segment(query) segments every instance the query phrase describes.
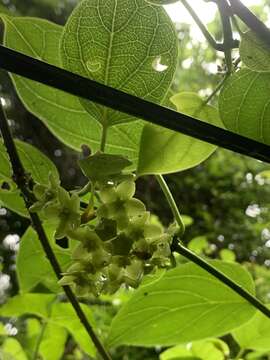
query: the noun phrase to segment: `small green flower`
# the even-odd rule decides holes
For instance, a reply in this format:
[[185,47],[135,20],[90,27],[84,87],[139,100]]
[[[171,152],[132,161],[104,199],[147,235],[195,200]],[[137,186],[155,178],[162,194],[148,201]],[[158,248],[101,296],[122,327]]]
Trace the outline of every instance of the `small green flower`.
[[56,230],[55,237],[57,239],[61,238],[67,235],[71,231],[79,227],[81,219],[80,214],[80,200],[78,195],[74,193],[70,196],[66,190],[59,186],[58,193],[58,198],[60,205],[58,217],[59,217],[60,221]]
[[32,212],[37,212],[43,210],[48,207],[49,207],[54,204],[57,200],[58,192],[58,188],[60,187],[60,183],[58,179],[56,179],[50,172],[49,177],[49,185],[38,184],[34,185],[34,187],[33,191],[35,196],[37,200],[30,208],[31,213]]

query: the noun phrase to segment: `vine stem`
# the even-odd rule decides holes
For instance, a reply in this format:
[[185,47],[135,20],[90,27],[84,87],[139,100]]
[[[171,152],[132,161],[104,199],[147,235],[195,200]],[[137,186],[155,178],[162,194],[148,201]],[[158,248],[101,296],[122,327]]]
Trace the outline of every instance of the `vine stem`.
[[[270,318],[270,310],[259,300],[247,291],[242,287],[228,277],[222,272],[216,268],[207,261],[202,258],[188,249],[177,240],[179,239],[174,239],[173,244],[172,242],[171,250],[178,253],[197,265],[219,280],[230,288],[240,296],[261,312],[269,318]],[[156,177],[166,197],[171,208],[171,210],[179,227],[182,228],[182,221],[181,216],[177,207],[176,203],[170,190],[164,179],[161,175],[159,175]]]
[[[16,146],[12,137],[4,111],[0,103],[0,128],[12,168],[14,182],[16,183],[23,197],[27,210],[34,203],[35,199],[33,195],[28,188],[31,181],[29,175],[25,171],[17,151]],[[78,317],[103,360],[111,360],[111,357],[99,339],[84,313],[75,295],[69,286],[66,285],[62,287],[67,297],[74,309]],[[62,276],[62,272],[57,259],[51,247],[50,243],[46,234],[39,216],[35,213],[28,211],[33,227],[37,234],[44,251],[55,273],[56,277],[60,280]]]
[[174,216],[175,220],[179,227],[181,236],[184,234],[185,230],[185,225],[182,218],[179,210],[177,206],[173,196],[165,180],[162,175],[155,175],[156,179],[158,182],[169,204]]

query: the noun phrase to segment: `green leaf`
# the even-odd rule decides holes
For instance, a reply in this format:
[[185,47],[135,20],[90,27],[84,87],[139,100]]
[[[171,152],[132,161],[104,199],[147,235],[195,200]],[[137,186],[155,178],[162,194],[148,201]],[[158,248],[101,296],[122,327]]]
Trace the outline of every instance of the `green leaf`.
[[[71,305],[72,304],[66,303],[57,303],[52,307],[51,320],[52,324],[57,324],[57,325],[65,327],[84,352],[94,357],[96,351],[94,346],[90,339],[85,329],[82,325],[74,310]],[[84,304],[80,304],[82,309],[91,325],[94,326],[94,321],[92,313],[89,307]]]
[[[78,98],[58,90],[52,88],[15,75],[10,75],[20,98],[28,110],[40,119],[49,129],[53,134],[65,144],[79,151],[82,144],[86,144],[90,146],[93,151],[98,151],[101,137],[101,127],[99,123],[85,111]],[[59,44],[62,33],[63,27],[42,19],[34,18],[22,18],[18,17],[14,18],[2,16],[5,26],[4,44],[8,47],[57,66],[61,66],[59,51]],[[143,121],[137,121],[131,124],[122,124],[109,129],[106,146],[106,152],[117,153],[127,156],[130,160],[136,164],[138,155],[138,146],[143,125]]]
[[269,129],[270,119],[269,87],[270,81],[270,73],[265,73],[255,72],[248,69],[243,69],[236,72],[227,79],[219,97],[219,108],[221,119],[228,130],[245,136],[270,145],[270,133]]
[[119,155],[106,154],[102,153],[97,153],[84,159],[79,160],[79,164],[85,175],[90,179],[94,181],[107,180],[110,175],[116,175],[120,174],[122,170],[132,163],[124,157]]
[[[158,174],[171,173],[184,170],[196,166],[210,156],[215,151],[216,146],[203,142],[156,125],[146,124],[143,130],[139,155],[138,172],[140,175],[149,174]],[[203,105],[203,101],[197,94],[185,92],[173,96],[171,99],[172,103],[177,106],[177,111],[194,116],[201,120],[217,126],[222,126],[217,110],[213,106],[207,105]]]
[[178,360],[185,358],[189,359],[212,360],[224,360],[229,354],[229,349],[226,343],[219,339],[212,338],[214,339],[209,339],[202,341],[198,341],[190,343],[183,345],[178,345],[163,352],[160,356],[160,360]]
[[[257,311],[254,317],[249,321],[245,324],[239,328],[233,331],[233,336],[240,346],[240,347],[245,349],[262,350],[270,350],[270,341],[269,343],[270,335],[270,319],[264,315]],[[270,308],[270,305],[267,306]]]
[[[58,292],[61,288],[57,283],[57,279],[40,243],[35,231],[30,226],[21,239],[18,254],[16,259],[17,273],[20,290],[21,293],[25,293],[30,291],[37,285],[41,283],[53,292]],[[51,245],[63,271],[65,271],[71,264],[71,251],[68,249],[64,249],[55,244],[53,238],[53,234],[55,230],[55,226],[51,226],[45,225],[45,229],[48,237],[51,241]]]
[[[41,152],[33,146],[27,143],[23,142],[19,140],[15,140],[15,144],[18,151],[18,154],[26,171],[32,175],[34,181],[43,184],[48,184],[49,180],[48,175],[51,171],[55,178],[60,178],[56,167],[51,160],[50,160]],[[0,179],[10,182],[12,179],[12,172],[8,156],[4,145],[2,140],[0,140],[0,158],[1,164],[0,175]]]
[[188,243],[188,248],[192,251],[198,254],[204,253],[202,252],[207,249],[209,245],[208,242],[207,237],[205,236],[198,236],[194,238]]
[[26,355],[21,345],[16,339],[12,338],[7,338],[1,346],[0,352],[0,356],[2,360],[28,360]]
[[[236,293],[204,270],[192,263],[187,263],[167,272],[157,280],[140,287],[126,304],[120,310],[113,320],[109,338],[110,347],[122,344],[145,346],[153,346],[158,344],[162,346],[168,346],[225,334],[249,320],[255,314],[255,309]],[[250,292],[254,294],[254,284],[248,272],[238,264],[212,261],[212,264]]]
[[222,249],[219,253],[221,259],[225,261],[230,261],[232,262],[236,260],[236,256],[234,252],[232,250],[228,249]]
[[[53,302],[55,295],[45,294],[21,294],[23,295],[18,295],[9,299],[7,303],[0,308],[0,316],[11,317],[18,317],[27,314],[34,314],[46,320],[49,326],[47,336],[51,335],[54,331],[54,326],[63,327],[71,334],[82,349],[87,353],[92,356],[95,354],[95,350],[94,346],[76,314],[70,303],[65,303]],[[80,304],[82,309],[92,326],[94,325],[94,320],[90,308],[84,304]],[[46,343],[41,348],[41,353],[48,353],[49,349],[45,349]],[[59,335],[60,328],[57,337],[63,342],[63,334]],[[48,338],[48,342],[53,341]],[[51,356],[47,358],[51,360]]]
[[8,190],[0,189],[0,205],[7,208],[16,213],[24,217],[29,217],[28,211],[27,210],[23,199],[20,195],[20,191],[18,190],[14,190],[12,191]]
[[250,69],[255,71],[264,72],[270,72],[270,48],[260,39],[256,35],[253,31],[249,30],[241,35],[242,39],[241,38],[240,48],[239,48],[241,59],[246,66]]
[[41,355],[43,360],[57,360],[61,359],[65,349],[65,345],[67,338],[67,331],[64,327],[49,323],[46,326],[43,336],[42,341],[39,348],[39,352]]
[[[61,43],[61,55],[64,67],[87,78],[93,79],[99,82],[160,104],[165,97],[172,81],[176,67],[178,50],[176,33],[173,24],[163,8],[159,7],[154,7],[143,0],[126,0],[122,1],[110,0],[84,0],[79,3],[69,18],[65,26]],[[93,116],[105,127],[134,120],[131,116],[103,107],[82,99],[82,103],[88,112]]]
[[[35,182],[43,184],[48,184],[48,174],[51,172],[56,178],[60,178],[56,166],[45,155],[32,145],[15,139],[15,143],[19,156],[26,171],[31,174]],[[24,204],[24,202],[12,179],[12,171],[8,155],[2,140],[0,138],[0,161],[1,165],[0,172],[0,183],[3,181],[9,183],[11,189],[9,190],[0,189],[0,204],[23,216],[28,217],[28,213]]]
[[36,294],[29,294],[17,295],[8,299],[6,303],[0,307],[0,316],[5,317],[19,317],[25,314],[33,314],[37,316],[47,318],[49,315],[49,305],[54,299],[56,295],[50,294],[40,294],[34,293]]

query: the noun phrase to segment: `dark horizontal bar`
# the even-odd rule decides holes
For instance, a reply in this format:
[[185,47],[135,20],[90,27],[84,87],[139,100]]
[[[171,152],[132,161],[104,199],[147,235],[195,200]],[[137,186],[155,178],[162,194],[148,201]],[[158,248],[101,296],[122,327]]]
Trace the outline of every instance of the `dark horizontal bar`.
[[69,93],[98,103],[150,122],[201,140],[227,149],[242,154],[270,163],[270,146],[261,143],[226,130],[217,127],[198,120],[194,118],[131,95],[83,77],[12,50],[0,45],[0,67],[8,71],[64,91]]

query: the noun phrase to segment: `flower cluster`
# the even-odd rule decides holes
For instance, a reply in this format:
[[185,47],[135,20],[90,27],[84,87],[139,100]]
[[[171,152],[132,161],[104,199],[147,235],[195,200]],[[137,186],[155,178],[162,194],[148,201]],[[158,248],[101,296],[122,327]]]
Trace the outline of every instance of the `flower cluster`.
[[[99,163],[107,159],[104,154],[89,156],[89,161],[84,163],[88,178],[92,177],[90,181],[92,188],[92,201],[95,194],[99,204],[95,208],[91,202],[83,213],[80,208],[80,198],[75,191],[71,195],[50,175],[50,186],[36,185],[33,190],[38,201],[32,206],[31,211],[41,211],[46,218],[56,218],[58,222],[54,238],[61,238],[65,236],[79,242],[72,252],[72,264],[63,275],[60,285],[72,285],[78,295],[83,296],[91,293],[97,295],[104,293],[114,293],[123,284],[136,288],[140,283],[144,274],[148,274],[159,267],[166,267],[170,265],[171,253],[170,247],[174,233],[169,229],[165,231],[161,225],[152,223],[150,214],[146,209],[144,203],[135,197],[135,181],[133,176],[122,175],[121,170],[117,169],[117,174],[104,174],[104,169]],[[91,217],[87,218],[89,208],[91,212]],[[93,178],[92,173],[99,176],[99,178]],[[116,162],[122,166],[123,160]]]

